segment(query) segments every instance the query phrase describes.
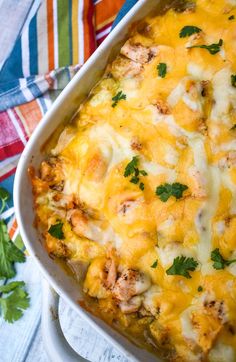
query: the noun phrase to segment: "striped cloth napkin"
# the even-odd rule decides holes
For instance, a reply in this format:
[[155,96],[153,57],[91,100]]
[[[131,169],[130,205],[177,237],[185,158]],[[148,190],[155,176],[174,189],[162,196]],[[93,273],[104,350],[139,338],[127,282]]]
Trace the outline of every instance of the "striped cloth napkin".
[[[78,70],[110,32],[114,20],[125,0],[23,0],[19,1],[11,0],[0,0],[0,143],[0,185],[8,190],[12,196],[15,170],[21,153],[35,128],[58,95]],[[17,280],[25,280],[31,300],[31,305],[22,318],[16,323],[12,325],[6,323],[0,318],[0,362],[21,362],[25,361],[36,330],[40,322],[40,277],[29,255],[25,264],[17,265]],[[10,236],[17,246],[24,250],[24,246],[18,232],[17,222],[14,216],[14,208],[12,197],[5,211],[1,216],[7,221]],[[118,21],[129,9],[138,0],[127,0],[123,9],[119,15]]]

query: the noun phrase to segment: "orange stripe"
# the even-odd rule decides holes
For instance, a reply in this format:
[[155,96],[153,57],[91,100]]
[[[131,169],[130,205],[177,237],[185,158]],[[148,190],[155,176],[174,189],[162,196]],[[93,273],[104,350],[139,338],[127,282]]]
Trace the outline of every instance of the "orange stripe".
[[54,36],[53,11],[53,0],[47,0],[47,21],[48,39],[48,52],[49,70],[55,69],[54,68]]
[[114,1],[108,0],[110,1],[105,1],[103,0],[96,5],[96,25],[97,29],[102,26],[100,25],[107,22],[109,18],[114,17],[118,12],[123,4],[124,4],[125,0],[118,0]]
[[39,106],[36,100],[34,100],[28,103],[24,104],[23,104],[17,107],[16,111],[20,117],[25,127],[28,134],[31,135],[37,125],[43,116]]
[[14,219],[13,223],[9,231],[9,235],[11,239],[12,239],[17,228],[18,227],[16,219]]

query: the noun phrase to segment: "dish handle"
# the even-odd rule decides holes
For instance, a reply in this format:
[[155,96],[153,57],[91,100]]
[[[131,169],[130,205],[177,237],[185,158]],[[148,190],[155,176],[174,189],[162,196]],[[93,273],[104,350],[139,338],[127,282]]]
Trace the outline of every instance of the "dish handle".
[[62,331],[60,323],[58,314],[59,300],[59,296],[52,288],[45,279],[42,279],[42,333],[44,346],[49,357],[51,362],[89,362],[88,360],[83,358],[74,351],[67,341]]

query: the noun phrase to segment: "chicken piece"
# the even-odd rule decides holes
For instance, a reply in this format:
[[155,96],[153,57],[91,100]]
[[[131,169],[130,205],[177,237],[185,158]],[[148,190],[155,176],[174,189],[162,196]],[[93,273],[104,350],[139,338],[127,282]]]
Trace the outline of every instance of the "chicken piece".
[[158,100],[157,100],[155,104],[157,108],[159,113],[165,115],[171,114],[170,113],[170,108],[167,103],[168,102],[163,101],[165,100],[160,99]]
[[107,277],[105,281],[105,283],[106,287],[110,289],[113,288],[116,282],[117,275],[116,266],[114,258],[109,258],[106,263],[105,266],[105,270],[107,273]]
[[116,58],[110,67],[109,65],[106,71],[111,73],[117,80],[125,78],[132,78],[137,76],[141,73],[143,69],[143,65],[139,63],[132,61],[127,58],[121,56]]
[[78,209],[72,209],[67,212],[67,219],[71,222],[72,228],[73,231],[79,236],[86,236],[89,230],[88,223],[88,219],[86,215],[82,210]]
[[113,294],[118,300],[123,301],[128,301],[134,296],[139,295],[143,293],[151,286],[151,282],[148,276],[136,270],[131,269],[127,269],[123,271],[121,275],[118,279],[112,291]]
[[132,150],[136,150],[140,151],[142,148],[143,147],[142,144],[137,136],[136,136],[132,138],[131,141],[131,146]]
[[157,53],[157,47],[145,47],[139,43],[135,44],[132,43],[131,40],[128,40],[121,49],[121,54],[125,56],[131,60],[138,63],[143,64],[148,63]]
[[124,314],[128,314],[137,312],[141,306],[142,302],[142,297],[140,296],[135,296],[128,301],[124,301],[119,304],[119,306],[121,310]]
[[41,163],[40,170],[40,179],[48,183],[49,187],[58,191],[62,191],[64,186],[63,173],[60,160],[57,158],[51,157],[48,161],[44,161]]

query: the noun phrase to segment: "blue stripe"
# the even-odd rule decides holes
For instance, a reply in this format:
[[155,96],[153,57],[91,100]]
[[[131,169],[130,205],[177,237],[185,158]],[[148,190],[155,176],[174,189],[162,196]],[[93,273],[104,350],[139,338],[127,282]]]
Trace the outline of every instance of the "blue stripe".
[[10,194],[10,198],[7,202],[7,206],[6,211],[8,207],[9,208],[13,207],[13,189],[14,179],[15,175],[14,174],[5,179],[1,182],[0,181],[0,186],[6,189]]
[[[35,75],[38,74],[38,54],[37,35],[37,25],[36,14],[32,19],[29,25],[29,39],[30,63],[30,73],[31,75]],[[46,43],[45,46],[47,46]]]
[[22,61],[22,53],[21,42],[21,38],[19,38],[16,42],[11,54],[6,62],[5,62],[3,67],[0,73],[0,82],[8,82],[18,78],[23,78]]
[[42,92],[41,91],[37,85],[35,81],[35,76],[29,76],[31,77],[27,77],[27,87],[33,95],[35,99],[36,98],[40,96],[41,96]]
[[137,2],[139,0],[126,0],[126,1],[121,9],[118,14],[112,26],[112,30],[121,20],[128,12]]
[[46,103],[44,97],[42,96],[43,97],[39,97],[38,99],[40,103],[44,114],[46,113],[48,109],[46,105]]

